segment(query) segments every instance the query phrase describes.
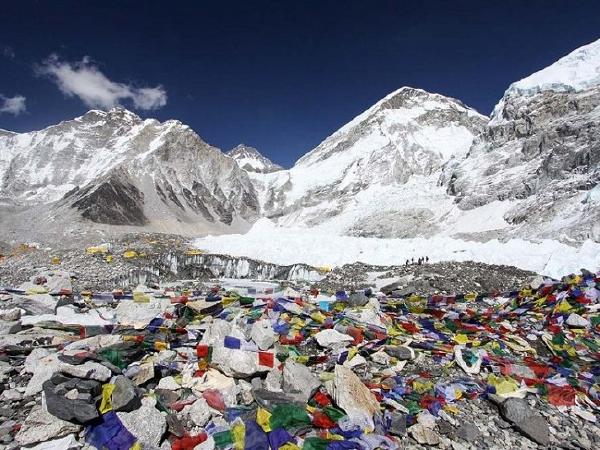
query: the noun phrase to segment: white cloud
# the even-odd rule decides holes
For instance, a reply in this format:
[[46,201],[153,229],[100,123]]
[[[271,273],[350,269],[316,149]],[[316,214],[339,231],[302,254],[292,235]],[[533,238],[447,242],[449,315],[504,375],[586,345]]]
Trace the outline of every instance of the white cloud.
[[6,97],[0,93],[0,113],[6,113],[11,114],[16,116],[26,111],[26,98],[20,95],[16,95],[13,97]]
[[71,63],[62,61],[56,55],[52,55],[37,68],[40,74],[50,77],[64,94],[70,97],[76,96],[82,100],[87,107],[108,109],[120,105],[121,101],[126,100],[132,101],[135,108],[145,110],[157,109],[165,105],[167,101],[167,94],[162,86],[140,88],[127,84],[115,82],[107,78],[92,62],[89,57],[85,57],[80,61]]

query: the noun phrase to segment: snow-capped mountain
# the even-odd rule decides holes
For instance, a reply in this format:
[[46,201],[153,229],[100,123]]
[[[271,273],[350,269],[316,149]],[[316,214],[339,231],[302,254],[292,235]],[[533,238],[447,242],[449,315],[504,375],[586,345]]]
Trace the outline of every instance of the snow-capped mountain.
[[244,144],[240,144],[226,153],[229,157],[233,158],[238,163],[239,167],[249,172],[264,173],[270,173],[284,169],[282,167],[274,163],[259,152],[256,148],[248,146]]
[[487,121],[486,117],[467,107],[457,100],[417,89],[405,87],[390,94],[348,123],[299,160],[292,169],[254,178],[265,214],[282,225],[328,226],[333,232],[384,237],[406,237],[418,229],[425,231],[422,222],[432,220],[439,215],[440,206],[437,197],[445,197],[444,190],[437,186],[437,173],[444,164],[464,158],[477,134],[482,131]]
[[0,136],[0,198],[3,204],[24,211],[46,204],[58,220],[74,210],[89,221],[102,224],[144,226],[153,230],[177,232],[221,232],[245,229],[257,218],[259,211],[255,190],[245,171],[241,170],[235,161],[205,142],[185,124],[173,120],[162,123],[152,119],[144,120],[121,107],[106,112],[93,110],[78,118],[35,132]]
[[245,232],[259,218],[270,219],[276,226],[317,228],[319,233],[384,238],[448,237],[484,241],[517,237],[531,239],[546,238],[580,242],[588,238],[600,242],[600,40],[576,50],[548,67],[510,85],[489,119],[455,99],[409,87],[395,90],[331,135],[288,170],[281,169],[251,147],[240,145],[226,154],[208,144],[182,122],[143,120],[127,110],[91,111],[81,117],[32,133],[13,133],[0,129],[0,204],[8,213],[0,212],[0,229],[16,235],[67,227],[70,233],[82,228],[106,231],[105,226],[192,234]]
[[600,239],[600,121],[600,40],[578,49],[549,66],[511,85],[495,108],[486,130],[476,141],[467,158],[459,164],[449,176],[448,191],[457,198],[457,204],[461,209],[468,210],[497,201],[512,205],[505,210],[504,217],[516,234],[523,236],[557,238],[568,240]]
[[392,93],[344,126],[306,155],[291,170],[253,178],[264,213],[278,225],[316,227],[337,234],[384,237],[428,237],[439,235],[481,240],[516,237],[559,239],[565,241],[600,240],[600,167],[600,40],[574,51],[550,66],[511,85],[495,108],[490,120],[452,99],[413,88],[404,88]]

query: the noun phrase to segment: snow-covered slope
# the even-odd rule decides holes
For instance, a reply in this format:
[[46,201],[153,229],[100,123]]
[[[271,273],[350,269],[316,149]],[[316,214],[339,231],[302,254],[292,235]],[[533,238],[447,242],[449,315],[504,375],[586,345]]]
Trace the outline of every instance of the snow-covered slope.
[[469,260],[513,265],[555,277],[582,268],[600,269],[600,160],[600,40],[571,53],[551,66],[511,85],[496,107],[490,121],[453,100],[407,88],[392,93],[333,134],[288,171],[253,176],[259,200],[271,221],[260,219],[246,235],[210,236],[197,240],[197,246],[213,251],[255,257],[275,262],[299,262],[331,266],[356,261],[381,264],[399,264],[407,258],[427,255],[433,260]]
[[600,267],[600,244],[588,241],[578,248],[551,240],[530,241],[521,239],[512,239],[504,242],[494,239],[485,242],[467,241],[440,235],[428,238],[388,239],[348,236],[337,236],[319,229],[310,229],[294,227],[279,227],[267,219],[260,219],[247,234],[238,234],[223,236],[209,236],[197,239],[195,245],[210,252],[257,258],[274,263],[287,264],[292,261],[313,265],[334,267],[358,261],[379,265],[401,265],[406,259],[428,256],[431,262],[454,260],[459,261],[475,261],[513,266],[558,278],[568,273],[577,273],[581,267],[595,269]]
[[270,173],[284,169],[271,161],[259,152],[256,148],[248,146],[244,144],[240,144],[226,153],[229,157],[233,158],[238,163],[239,167],[249,172],[264,173]]
[[505,97],[509,95],[533,95],[543,91],[551,90],[556,92],[575,91],[580,91],[600,84],[600,39],[589,44],[578,48],[549,66],[511,84],[505,93]]
[[18,207],[22,210],[47,205],[45,209],[55,211],[57,216],[65,215],[67,210],[75,210],[85,219],[98,223],[141,226],[160,231],[217,232],[246,229],[258,216],[259,208],[253,186],[245,171],[241,170],[235,161],[205,142],[186,125],[174,120],[161,123],[153,119],[143,120],[127,110],[117,108],[107,112],[91,111],[82,116],[39,131],[0,136],[0,199],[5,206]]
[[462,159],[470,147],[475,135],[483,129],[488,119],[454,99],[412,88],[404,87],[390,94],[348,123],[299,160],[292,169],[260,177],[253,177],[265,214],[282,225],[325,226],[334,232],[389,237],[403,237],[415,233],[418,222],[427,221],[438,215],[439,198],[445,201],[447,196],[442,188],[436,187],[437,174],[443,165]]
[[510,201],[514,203],[504,214],[513,235],[524,237],[549,238],[576,241],[588,239],[600,240],[600,202],[595,194],[600,180],[600,39],[575,51],[548,67],[512,85],[498,104],[484,133],[477,138],[467,158],[452,170],[447,171],[448,192],[457,197],[457,205],[465,211],[498,201]]

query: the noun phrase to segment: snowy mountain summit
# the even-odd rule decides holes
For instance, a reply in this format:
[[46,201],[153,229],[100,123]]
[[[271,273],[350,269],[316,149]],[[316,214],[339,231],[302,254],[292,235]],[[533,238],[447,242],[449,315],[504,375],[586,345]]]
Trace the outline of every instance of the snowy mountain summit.
[[226,153],[229,157],[235,159],[241,169],[242,168],[248,172],[269,173],[284,169],[282,167],[274,163],[259,152],[256,148],[248,146],[242,143],[232,149]]
[[178,121],[144,120],[121,107],[106,111],[92,110],[82,116],[38,131],[17,134],[0,129],[0,209],[0,230],[14,236],[34,236],[54,230],[107,230],[106,225],[124,231],[146,230],[200,235],[245,232],[257,222],[259,227],[267,221],[278,227],[311,228],[311,232],[364,238],[431,239],[437,237],[483,242],[495,239],[550,239],[573,243],[600,239],[600,40],[574,51],[547,67],[510,85],[489,119],[458,100],[412,87],[403,87],[390,93],[329,136],[285,171],[251,147],[241,144],[225,154]]
[[545,90],[560,91],[580,91],[600,84],[600,39],[587,45],[580,47],[549,66],[530,75],[510,85],[506,93],[516,92],[520,94],[537,93]]
[[21,234],[30,231],[32,235],[53,230],[119,227],[142,227],[146,230],[176,233],[221,232],[246,230],[259,216],[259,207],[254,188],[246,172],[218,149],[207,144],[189,127],[176,120],[162,122],[152,119],[143,120],[135,114],[122,108],[115,108],[108,111],[91,110],[82,116],[39,131],[0,135],[0,205],[8,208],[9,213],[0,213],[0,228],[18,229]]
[[440,206],[431,201],[430,187],[437,191],[438,173],[445,164],[465,157],[474,139],[484,128],[487,118],[455,99],[409,87],[404,87],[391,93],[339,129],[298,161],[292,169],[264,177],[261,184],[257,179],[256,186],[264,213],[282,225],[326,226],[331,232],[382,237],[406,237],[420,228],[419,223],[436,218]]

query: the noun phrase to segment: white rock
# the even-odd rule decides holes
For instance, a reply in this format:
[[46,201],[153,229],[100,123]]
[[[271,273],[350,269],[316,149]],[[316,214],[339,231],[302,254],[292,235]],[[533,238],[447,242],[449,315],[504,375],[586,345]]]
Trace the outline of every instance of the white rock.
[[319,332],[314,336],[318,344],[322,347],[335,347],[344,346],[355,339],[353,337],[342,333],[334,329],[327,329]]
[[124,373],[124,375],[131,379],[133,383],[139,386],[140,385],[146,382],[154,377],[154,365],[153,361],[145,361],[140,364],[134,364],[129,366]]
[[177,356],[177,352],[173,350],[166,349],[159,352],[156,356],[156,360],[155,360],[158,365],[162,365],[161,364],[165,365],[173,361],[174,361]]
[[[223,343],[225,336],[230,335],[239,334],[232,332],[232,323],[226,321],[221,319],[216,319],[211,322],[207,323],[207,327],[205,332],[202,338],[201,343],[213,346],[216,345],[223,345]],[[241,337],[243,338],[243,332]]]
[[321,384],[317,377],[311,372],[309,368],[288,358],[284,365],[283,374],[283,389],[285,393],[294,395],[300,402],[306,403],[312,395]]
[[362,366],[364,366],[367,362],[367,360],[362,356],[358,354],[351,359],[347,360],[342,364],[346,367],[351,368]]
[[580,315],[575,313],[571,313],[568,317],[565,323],[571,327],[578,328],[584,328],[590,325],[590,321]]
[[137,410],[130,412],[117,412],[118,417],[126,428],[137,438],[144,447],[158,447],[162,436],[166,429],[166,418],[155,408],[156,400],[147,397],[142,400],[142,406]]
[[23,398],[23,394],[16,389],[8,389],[4,391],[3,391],[0,397],[4,400],[12,401],[19,400]]
[[345,411],[350,420],[355,424],[367,429],[373,430],[374,426],[373,419],[373,415],[379,411],[379,403],[374,395],[350,369],[340,365],[336,365],[334,371],[334,378],[333,383],[329,385],[333,387],[331,394],[336,404]]
[[9,321],[16,321],[20,319],[21,317],[21,310],[18,308],[13,308],[9,309],[1,309],[0,312],[0,320]]
[[376,363],[386,366],[390,364],[391,357],[382,349],[382,350],[376,352],[370,355],[371,360]]
[[185,407],[183,411],[184,415],[187,415],[192,422],[197,426],[202,427],[207,423],[210,418],[212,414],[211,409],[208,404],[204,398],[200,397],[191,405]]
[[419,414],[417,418],[417,422],[422,425],[426,428],[433,429],[435,426],[436,420],[434,416],[427,410],[422,410]]
[[52,271],[41,274],[47,278],[46,288],[47,288],[50,294],[57,294],[63,289],[68,290],[72,290],[71,275],[69,272],[63,271]]
[[211,363],[218,367],[221,371],[227,375],[235,377],[245,378],[261,372],[266,372],[270,368],[259,366],[257,354],[253,352],[235,349],[230,349],[223,346],[215,346],[213,349]]
[[252,394],[252,385],[248,382],[244,380],[239,380],[238,383],[238,387],[240,391],[241,401],[242,399],[242,404],[246,405],[250,405],[254,400],[254,398]]
[[583,419],[590,422],[594,423],[598,422],[596,416],[592,413],[578,406],[574,406],[570,408],[572,412]]
[[186,369],[182,373],[182,387],[191,389],[197,397],[201,397],[203,392],[210,389],[218,390],[223,396],[226,406],[230,407],[237,405],[237,395],[239,392],[239,387],[235,384],[235,379],[227,376],[215,369],[210,369],[201,377],[193,377],[194,370]]
[[112,373],[110,369],[98,363],[91,361],[86,361],[84,364],[74,365],[64,363],[60,364],[58,371],[77,377],[87,379],[91,379],[103,382],[109,380],[111,377]]
[[426,427],[419,423],[417,423],[409,428],[408,430],[410,434],[418,443],[423,445],[434,446],[440,444],[440,436],[431,429]]
[[282,387],[281,389],[283,378],[282,373],[279,369],[274,369],[269,371],[265,379],[264,384],[264,388],[269,391],[274,392],[282,392]]
[[8,362],[0,361],[0,382],[3,382],[7,377],[8,379],[8,374],[12,371],[12,367]]
[[21,321],[10,321],[0,320],[0,335],[7,335],[14,334],[20,331],[21,331]]
[[369,302],[366,307],[353,311],[352,310],[346,313],[347,317],[358,322],[375,326],[381,328],[385,328],[385,324],[381,320],[379,309],[379,303],[376,299],[372,298]]
[[120,335],[102,334],[75,341],[65,346],[64,349],[65,352],[70,351],[77,351],[81,350],[96,351],[101,348],[108,347],[119,344],[122,340],[122,336]]
[[151,297],[149,303],[138,303],[131,301],[118,302],[119,303],[115,311],[116,318],[119,324],[132,326],[137,329],[142,329],[146,327],[152,319],[160,316],[171,307],[170,299],[155,298]]
[[157,388],[159,389],[172,390],[176,390],[181,389],[182,386],[176,382],[174,377],[170,376],[168,376],[160,379]]
[[465,347],[461,345],[455,345],[454,350],[455,361],[466,373],[471,374],[476,374],[480,372],[481,366],[483,359],[483,354],[480,350],[474,351],[477,357],[475,363],[470,366],[465,362],[462,355],[462,351]]
[[271,321],[267,319],[263,319],[255,322],[252,327],[251,332],[251,338],[258,346],[260,350],[266,350],[270,348],[277,340],[277,336],[273,330]]
[[45,348],[34,348],[26,358],[25,361],[23,370],[28,373],[35,373],[36,369],[37,369],[38,363],[42,358],[49,356],[52,352]]
[[78,398],[79,394],[79,393],[77,389],[72,389],[65,394],[65,398],[72,400],[76,400]]
[[81,443],[78,442],[74,434],[70,434],[62,438],[49,441],[41,443],[31,447],[27,447],[28,450],[70,450],[82,447]]
[[[59,361],[56,354],[52,354],[38,359],[33,370],[33,375],[26,388],[25,396],[31,396],[41,392],[43,383],[51,378],[54,373],[57,372],[60,367],[63,363]],[[32,367],[26,368],[26,370],[30,370]],[[30,361],[31,365],[34,361]]]
[[44,407],[37,405],[31,411],[25,420],[20,430],[15,437],[15,441],[21,445],[28,445],[35,444],[39,442],[44,442],[67,435],[71,433],[77,433],[81,428],[80,426],[60,419],[49,413]]

